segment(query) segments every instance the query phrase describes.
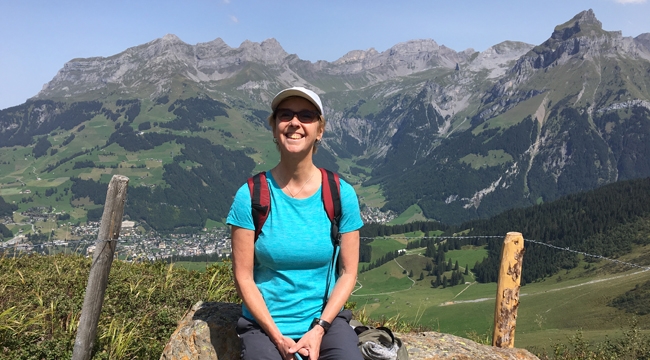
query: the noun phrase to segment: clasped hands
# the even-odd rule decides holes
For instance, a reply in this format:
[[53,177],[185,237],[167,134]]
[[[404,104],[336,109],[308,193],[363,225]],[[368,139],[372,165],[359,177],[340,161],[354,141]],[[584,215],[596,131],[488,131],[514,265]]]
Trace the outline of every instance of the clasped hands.
[[325,333],[323,328],[319,326],[314,326],[297,342],[287,337],[283,337],[282,343],[276,345],[284,360],[295,360],[295,354],[297,353],[301,355],[304,359],[315,360],[319,359],[320,347],[322,341],[322,337]]

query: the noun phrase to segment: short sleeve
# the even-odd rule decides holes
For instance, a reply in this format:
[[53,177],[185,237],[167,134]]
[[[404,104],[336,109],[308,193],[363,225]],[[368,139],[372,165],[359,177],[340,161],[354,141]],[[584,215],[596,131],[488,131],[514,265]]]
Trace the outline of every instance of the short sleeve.
[[355,189],[349,184],[342,179],[340,181],[341,196],[342,216],[339,228],[340,233],[345,233],[354,231],[359,229],[364,225],[360,215],[359,201],[358,200]]
[[232,225],[250,230],[255,230],[255,229],[252,217],[251,206],[251,197],[247,182],[238,189],[238,190],[235,196],[228,215],[226,222],[228,225]]

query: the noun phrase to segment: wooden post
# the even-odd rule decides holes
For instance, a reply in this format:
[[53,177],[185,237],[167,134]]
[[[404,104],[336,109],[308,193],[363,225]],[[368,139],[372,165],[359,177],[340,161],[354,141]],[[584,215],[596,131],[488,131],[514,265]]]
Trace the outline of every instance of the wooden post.
[[514,345],[514,339],[516,323],[517,311],[519,304],[519,294],[523,257],[525,250],[523,246],[524,240],[521,233],[517,232],[508,232],[503,243],[502,248],[495,309],[495,315],[493,337],[492,345],[501,348],[512,348]]
[[124,209],[129,178],[121,175],[114,175],[109,183],[104,210],[101,221],[97,239],[83,305],[74,345],[72,360],[87,360],[91,358],[91,354],[97,332],[97,328],[108,280],[109,274],[115,251],[117,241],[121,227],[122,218]]

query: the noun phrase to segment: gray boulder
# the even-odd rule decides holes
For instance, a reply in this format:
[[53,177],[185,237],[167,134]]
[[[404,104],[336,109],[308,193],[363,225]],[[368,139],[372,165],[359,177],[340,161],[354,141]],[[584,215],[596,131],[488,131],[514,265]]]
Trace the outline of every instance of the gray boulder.
[[[215,302],[197,302],[181,321],[164,350],[160,360],[240,360],[240,341],[235,331],[235,325],[242,312],[239,304]],[[497,360],[539,360],[536,356],[523,349],[505,349],[479,344],[470,340],[452,335],[435,332],[421,332],[423,333],[396,334],[407,347],[410,360],[430,360],[445,359],[468,360],[484,359]]]

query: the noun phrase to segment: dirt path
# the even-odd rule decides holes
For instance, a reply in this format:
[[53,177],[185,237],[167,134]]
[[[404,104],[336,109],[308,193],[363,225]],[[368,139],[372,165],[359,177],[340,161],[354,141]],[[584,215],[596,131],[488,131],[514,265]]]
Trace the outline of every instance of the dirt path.
[[[619,279],[625,277],[636,275],[650,271],[650,268],[646,268],[632,273],[618,275],[607,278],[591,280],[583,283],[557,288],[529,294],[527,293],[521,293],[520,296],[534,295],[565,290],[598,283],[608,281]],[[479,298],[477,299],[453,301],[471,286],[478,282],[474,281],[466,286],[466,287],[457,294],[454,297],[451,301],[447,301],[440,304],[437,306],[447,306],[465,303],[473,303],[493,300],[495,297],[487,298]],[[411,290],[416,282],[412,278],[408,277],[408,278],[412,283],[410,287],[405,289],[387,292],[368,294],[363,294],[359,295],[355,293],[363,288],[363,284],[357,280],[358,287],[352,291],[351,296],[374,296],[387,295]],[[407,270],[395,259],[392,260],[403,270]]]
[[[641,270],[631,273],[618,275],[608,278],[592,280],[581,284],[571,285],[559,288],[546,290],[545,291],[528,294],[529,293],[521,293],[519,297],[530,295],[535,295],[564,290],[570,289],[602,282],[614,280],[619,279],[625,277],[636,275],[646,272],[650,271],[650,268],[646,268],[648,269]],[[450,301],[443,303],[439,304],[439,306],[446,306],[465,303],[471,303],[487,301],[495,299],[493,298],[482,298],[470,300]],[[460,295],[460,293],[457,295],[456,296]]]

